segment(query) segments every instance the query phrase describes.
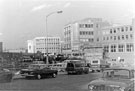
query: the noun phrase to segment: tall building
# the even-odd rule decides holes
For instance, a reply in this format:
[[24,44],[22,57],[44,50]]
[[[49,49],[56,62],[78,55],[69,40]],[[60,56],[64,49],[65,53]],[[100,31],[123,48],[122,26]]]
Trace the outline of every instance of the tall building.
[[79,21],[77,21],[73,22],[68,24],[64,26],[64,42],[65,44],[63,52],[68,55],[82,55],[82,51],[79,49],[81,49],[85,46],[89,46],[94,44],[95,42],[95,38],[98,38],[96,37],[97,35],[97,31],[100,30],[101,30],[101,28],[105,26],[109,26],[109,23],[104,21],[103,22],[101,18],[87,18]]
[[39,51],[43,53],[46,54],[47,53],[52,54],[56,53],[54,54],[59,54],[61,51],[60,41],[60,37],[37,37],[32,40],[28,40],[27,43],[28,41],[28,53],[37,53],[35,52]]
[[135,26],[134,22],[135,23],[134,21],[131,25],[115,25],[101,29],[103,30],[98,33],[102,35],[102,36],[103,37],[99,36],[100,37],[98,42],[102,43],[103,46],[105,50],[106,51],[111,63],[118,64],[116,63],[120,63],[125,64],[123,63],[130,64],[134,64],[134,33],[135,29],[132,27]]
[[3,52],[3,42],[0,42],[0,52]]

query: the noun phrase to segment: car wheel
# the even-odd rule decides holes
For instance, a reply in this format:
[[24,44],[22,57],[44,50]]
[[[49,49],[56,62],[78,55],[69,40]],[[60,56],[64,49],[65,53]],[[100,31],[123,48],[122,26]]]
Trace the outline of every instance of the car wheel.
[[89,72],[90,71],[86,71],[85,74],[88,74]]
[[41,75],[39,73],[37,76],[37,79],[41,80],[39,79],[41,79]]
[[54,78],[56,78],[57,75],[55,74],[57,73],[53,73],[52,76]]

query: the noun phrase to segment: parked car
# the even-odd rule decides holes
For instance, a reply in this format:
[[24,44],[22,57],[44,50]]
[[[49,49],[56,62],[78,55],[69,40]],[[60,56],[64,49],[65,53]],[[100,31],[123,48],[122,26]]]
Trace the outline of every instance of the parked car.
[[105,69],[103,73],[103,76],[101,78],[91,81],[88,86],[89,91],[134,91],[134,80],[135,82],[134,75],[134,71],[133,69],[125,68],[107,68],[109,69]]
[[48,68],[46,64],[32,64],[27,68],[29,69],[22,69],[20,72],[21,75],[27,77],[36,77],[37,79],[41,79],[41,78],[49,76],[55,78],[57,75],[58,71],[56,70],[52,70],[49,66]]
[[82,74],[83,73],[88,74],[89,72],[89,67],[86,67],[85,63],[80,60],[73,60],[67,63],[67,65],[66,70],[68,74],[75,74],[73,73],[78,74]]
[[13,73],[7,69],[0,68],[0,83],[11,82],[13,77]]

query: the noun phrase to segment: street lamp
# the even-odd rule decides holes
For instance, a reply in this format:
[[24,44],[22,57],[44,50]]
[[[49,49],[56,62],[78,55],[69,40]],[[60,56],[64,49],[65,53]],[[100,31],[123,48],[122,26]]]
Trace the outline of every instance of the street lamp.
[[[46,32],[47,36],[45,37],[47,37],[46,46],[46,64],[50,63],[48,61],[48,35],[47,22],[47,18],[51,15],[57,13],[59,13],[57,14],[64,12],[62,11],[54,11],[56,12],[52,12],[47,15],[46,16]],[[45,51],[45,48],[44,49]]]

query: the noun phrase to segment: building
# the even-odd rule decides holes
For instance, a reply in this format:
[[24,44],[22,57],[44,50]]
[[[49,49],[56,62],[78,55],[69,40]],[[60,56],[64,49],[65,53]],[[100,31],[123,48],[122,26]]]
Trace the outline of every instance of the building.
[[3,52],[3,42],[0,42],[0,52]]
[[24,48],[20,48],[16,49],[8,49],[4,50],[4,52],[15,53],[26,53],[26,49]]
[[115,65],[116,64],[120,63],[121,64],[134,64],[134,31],[135,29],[133,27],[135,24],[134,24],[135,22],[134,22],[130,25],[115,25],[101,29],[103,30],[99,32],[102,36],[103,37],[99,36],[99,38],[98,42],[103,44],[101,45],[103,46],[105,51],[106,51],[111,63]]
[[34,40],[29,40],[28,39],[27,44],[28,53],[34,53],[35,52],[34,47]]
[[61,51],[60,40],[61,42],[60,37],[37,37],[32,40],[28,40],[27,43],[28,41],[28,53],[37,53],[39,51],[45,54],[47,53],[52,54],[59,54]]
[[82,52],[81,48],[82,50],[85,47],[93,45],[95,42],[96,37],[97,39],[97,31],[100,30],[101,30],[101,28],[105,26],[109,26],[110,24],[107,22],[101,20],[103,19],[99,18],[88,18],[81,20],[70,23],[65,25],[64,28],[64,42],[65,44],[63,52],[67,55],[83,55]]

